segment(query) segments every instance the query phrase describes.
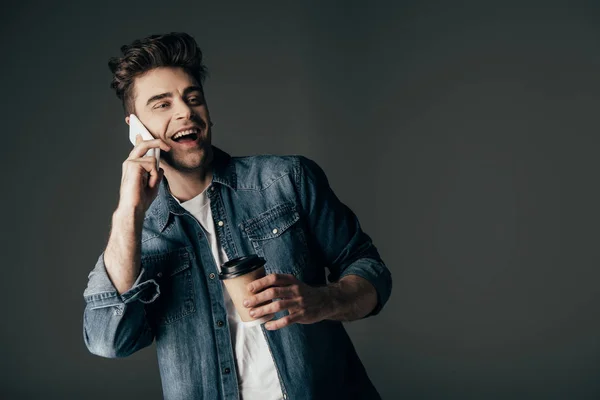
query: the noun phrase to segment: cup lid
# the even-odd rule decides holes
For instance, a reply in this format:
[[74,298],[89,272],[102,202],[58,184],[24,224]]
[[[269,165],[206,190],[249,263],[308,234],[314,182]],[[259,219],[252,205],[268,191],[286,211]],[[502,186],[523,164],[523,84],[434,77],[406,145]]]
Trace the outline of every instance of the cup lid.
[[261,267],[266,263],[265,259],[254,254],[252,255],[244,256],[232,259],[224,263],[221,267],[221,271],[219,274],[219,280],[228,279],[243,275],[247,273],[257,269]]

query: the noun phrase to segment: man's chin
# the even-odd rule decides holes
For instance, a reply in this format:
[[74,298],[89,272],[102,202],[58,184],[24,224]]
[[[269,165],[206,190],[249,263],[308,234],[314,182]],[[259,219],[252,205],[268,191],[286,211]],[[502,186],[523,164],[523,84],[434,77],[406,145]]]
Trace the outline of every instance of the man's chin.
[[201,148],[196,151],[187,154],[170,157],[172,155],[167,153],[163,158],[166,164],[168,164],[174,170],[182,172],[190,172],[206,168],[212,162],[213,156],[212,146],[208,145],[205,147]]

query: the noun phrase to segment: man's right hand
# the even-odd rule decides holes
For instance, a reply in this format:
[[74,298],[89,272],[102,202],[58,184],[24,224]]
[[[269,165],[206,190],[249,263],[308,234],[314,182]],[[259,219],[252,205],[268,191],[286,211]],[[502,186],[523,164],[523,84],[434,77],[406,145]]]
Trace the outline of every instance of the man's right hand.
[[158,148],[165,151],[170,151],[172,148],[160,139],[143,140],[139,134],[136,137],[136,144],[126,160],[123,163],[119,203],[118,207],[145,213],[154,200],[158,193],[159,184],[164,174],[164,170],[161,168],[157,171],[156,164],[156,159],[152,156],[144,156],[151,148]]

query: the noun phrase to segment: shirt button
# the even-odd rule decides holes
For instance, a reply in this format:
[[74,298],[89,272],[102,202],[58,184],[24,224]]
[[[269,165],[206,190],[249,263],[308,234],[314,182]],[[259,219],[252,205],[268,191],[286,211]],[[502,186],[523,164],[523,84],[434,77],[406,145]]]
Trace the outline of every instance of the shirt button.
[[215,279],[215,275],[216,276],[214,273],[210,273],[209,276],[210,279]]
[[224,324],[224,322],[220,320],[218,321],[217,322],[217,326],[222,327]]
[[219,226],[223,226],[224,224],[224,222],[223,221],[219,221],[218,224]]
[[230,369],[231,368],[225,368],[224,371],[225,374],[229,374],[231,372]]
[[211,186],[210,191],[214,191],[214,186]]
[[157,277],[160,277],[158,278],[162,277],[163,273],[162,275],[162,272],[159,272],[157,275]]
[[272,230],[272,232],[273,234],[277,234],[278,232],[278,228],[277,230],[276,228]]
[[283,394],[283,399],[287,399],[287,394]]

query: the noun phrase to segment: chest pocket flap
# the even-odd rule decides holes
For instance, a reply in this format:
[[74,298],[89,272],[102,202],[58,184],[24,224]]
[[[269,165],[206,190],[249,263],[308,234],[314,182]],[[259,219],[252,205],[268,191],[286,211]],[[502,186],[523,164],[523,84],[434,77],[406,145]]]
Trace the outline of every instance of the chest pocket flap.
[[148,269],[154,274],[158,274],[159,277],[165,276],[169,277],[189,268],[190,264],[189,251],[191,251],[191,245],[190,247],[186,247],[165,253],[145,255],[141,256],[141,265]]
[[296,210],[296,206],[292,203],[283,203],[272,208],[241,224],[249,239],[255,241],[266,240],[276,238],[280,236],[299,220],[300,216]]

